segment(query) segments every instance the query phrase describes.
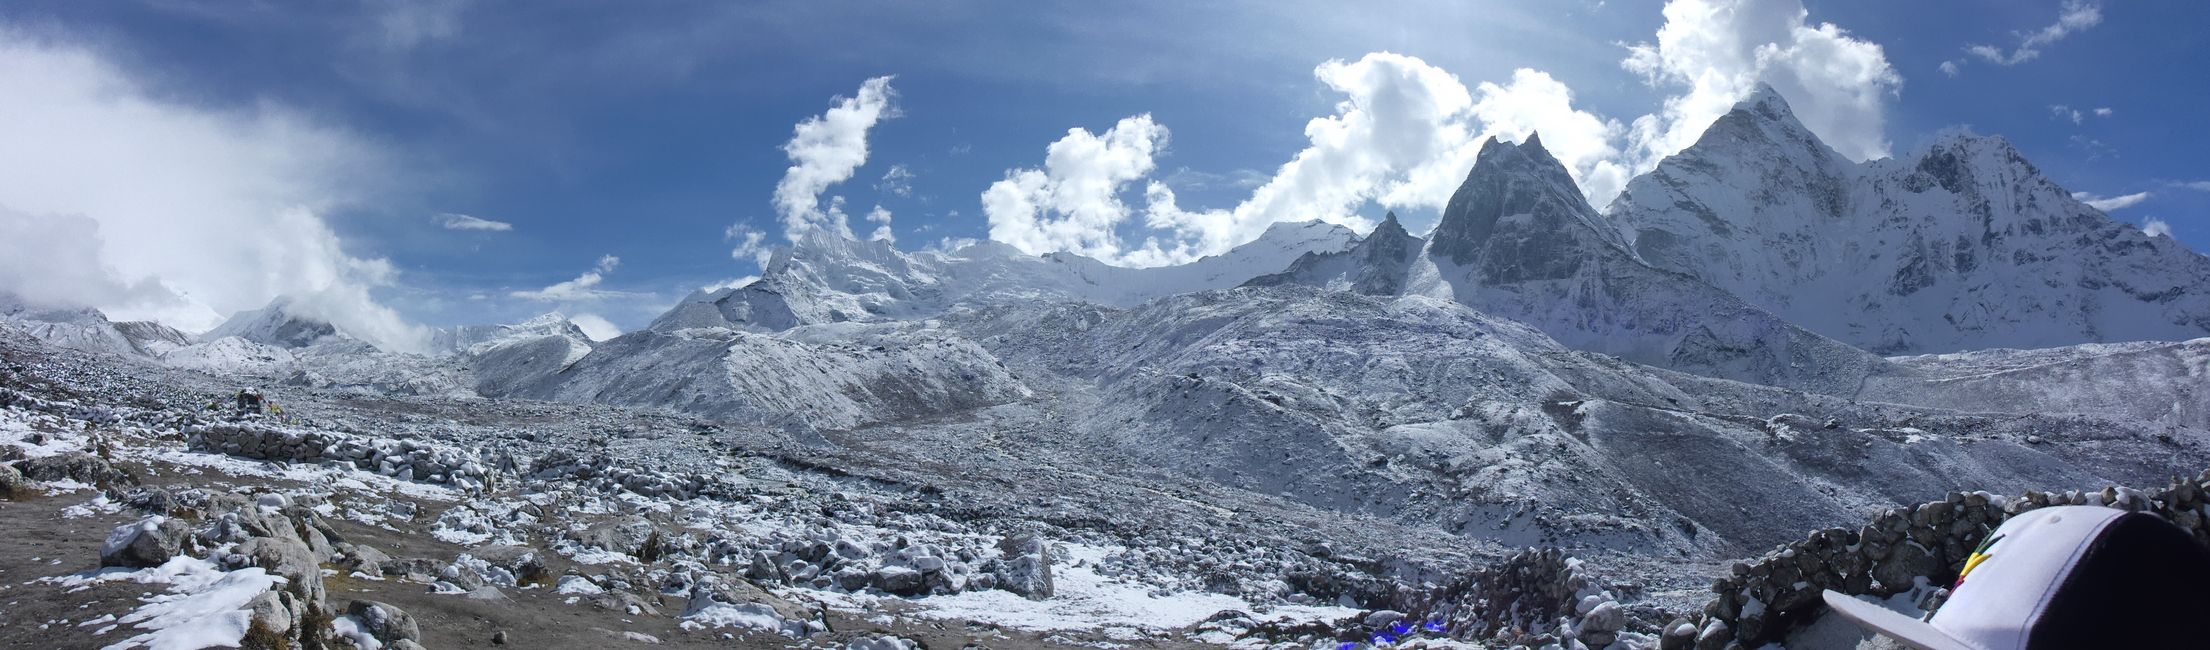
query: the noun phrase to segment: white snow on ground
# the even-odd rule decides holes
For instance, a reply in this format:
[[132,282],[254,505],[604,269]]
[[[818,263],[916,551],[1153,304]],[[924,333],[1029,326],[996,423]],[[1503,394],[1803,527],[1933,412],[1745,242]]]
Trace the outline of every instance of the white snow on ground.
[[787,620],[777,614],[771,606],[758,603],[735,604],[715,603],[685,615],[681,627],[692,631],[710,628],[733,627],[760,630],[797,638],[805,635],[806,629],[804,622]]
[[109,646],[104,650],[127,650],[141,647],[150,650],[184,650],[213,647],[238,647],[248,629],[251,614],[245,608],[255,596],[285,582],[282,577],[274,576],[257,567],[225,572],[208,560],[179,555],[161,566],[136,570],[107,569],[96,572],[41,579],[75,589],[87,588],[94,583],[118,581],[171,585],[168,593],[145,596],[140,606],[115,621],[145,632]]
[[[1094,630],[1111,628],[1172,629],[1193,625],[1222,610],[1255,611],[1253,604],[1233,596],[1203,592],[1184,592],[1153,596],[1158,587],[1100,575],[1094,568],[1103,558],[1124,549],[1066,543],[1074,562],[1053,565],[1054,596],[1045,600],[1032,600],[1003,590],[970,591],[955,595],[933,596],[906,601],[918,606],[917,615],[944,620],[971,620],[1031,631]],[[1353,616],[1361,610],[1337,607],[1284,606],[1275,608],[1259,618],[1287,618],[1297,622]],[[887,598],[806,591],[808,595],[841,608],[864,610]]]
[[356,616],[348,614],[338,617],[332,621],[332,630],[335,636],[347,639],[353,643],[359,650],[380,650],[383,646],[382,642],[369,633],[361,620]]

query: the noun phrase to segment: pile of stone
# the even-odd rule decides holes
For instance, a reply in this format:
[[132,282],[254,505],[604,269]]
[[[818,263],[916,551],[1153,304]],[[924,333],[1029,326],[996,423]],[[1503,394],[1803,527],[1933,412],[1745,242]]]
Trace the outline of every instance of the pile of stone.
[[226,422],[187,427],[188,442],[194,449],[261,460],[318,464],[339,464],[403,480],[446,485],[474,493],[490,490],[501,474],[486,464],[475,451],[408,440],[375,440],[343,434],[244,422]]
[[566,451],[555,451],[537,459],[530,465],[533,469],[527,477],[539,481],[564,481],[605,493],[625,491],[649,497],[665,497],[680,500],[702,497],[726,498],[741,494],[746,486],[711,476],[693,473],[670,473],[642,469],[620,462],[604,454],[582,457]]
[[[245,643],[250,647],[349,647],[372,645],[329,635],[339,614],[329,601],[324,587],[322,564],[354,557],[355,550],[310,507],[277,493],[265,493],[250,501],[241,495],[197,492],[176,497],[131,499],[133,503],[177,505],[190,501],[194,511],[210,515],[193,522],[157,513],[115,528],[100,550],[102,566],[140,568],[160,566],[179,556],[203,557],[225,571],[257,569],[285,580],[253,598],[245,609],[250,613]],[[419,648],[419,633],[405,614],[389,604],[354,602],[348,615],[383,648]],[[141,489],[140,495],[163,493],[157,489]]]
[[1422,627],[1461,640],[1485,640],[1494,645],[1540,647],[1549,646],[1603,648],[1637,631],[1631,627],[1645,627],[1620,600],[1622,588],[1611,588],[1583,568],[1582,562],[1556,549],[1525,550],[1502,561],[1426,591],[1406,593],[1399,602],[1407,620],[1419,621]]
[[1731,575],[1714,581],[1715,596],[1701,611],[1677,618],[1665,627],[1662,648],[1716,650],[1735,647],[1752,648],[1783,639],[1789,631],[1814,619],[1823,606],[1820,594],[1829,589],[1848,594],[1886,597],[1912,590],[1922,583],[1943,585],[1953,581],[1974,548],[2010,515],[2053,505],[2093,505],[2154,513],[2193,533],[2199,541],[2210,542],[2210,470],[2191,480],[2176,477],[2165,488],[2149,491],[2110,486],[2098,492],[2030,492],[2015,498],[1981,492],[1955,492],[1943,500],[1885,511],[1857,531],[1839,528],[1815,531],[1804,540],[1783,545],[1755,560],[1733,564]]

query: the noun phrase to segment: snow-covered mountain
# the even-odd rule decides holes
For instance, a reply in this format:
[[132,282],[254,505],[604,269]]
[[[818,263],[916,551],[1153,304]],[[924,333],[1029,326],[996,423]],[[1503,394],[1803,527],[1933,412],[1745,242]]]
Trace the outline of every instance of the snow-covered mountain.
[[956,305],[1013,302],[1083,302],[1111,306],[1129,306],[1163,295],[1235,286],[1253,277],[1278,271],[1305,253],[1341,251],[1359,239],[1354,232],[1337,225],[1312,221],[1276,224],[1251,243],[1183,265],[1147,268],[1116,267],[1088,257],[1066,253],[1033,256],[993,240],[978,242],[950,251],[901,252],[888,242],[855,240],[819,231],[776,253],[760,280],[743,287],[694,294],[652,324],[649,329],[665,332],[696,327],[737,327],[753,331],[777,331],[804,324],[898,320],[932,316]]
[[328,337],[343,337],[336,328],[326,321],[296,313],[291,298],[280,296],[263,308],[238,312],[223,323],[200,337],[203,341],[212,341],[228,337],[235,337],[249,342],[284,348],[306,348]]
[[1256,285],[1300,284],[1379,295],[1417,295],[1456,301],[1483,313],[1527,323],[1570,347],[1610,354],[1637,362],[1717,377],[1838,394],[1853,393],[1864,377],[1885,365],[1877,357],[1796,326],[1699,279],[1645,265],[1626,246],[1626,238],[1587,203],[1564,168],[1533,136],[1517,145],[1492,139],[1484,146],[1471,173],[1451,199],[1434,231],[1424,240],[1413,238],[1391,219],[1349,251],[1309,255],[1284,272],[1253,280]]
[[2082,203],[2044,176],[2004,139],[1951,130],[1910,155],[1855,164],[1841,157],[1804,127],[1780,95],[1767,86],[1715,122],[1697,143],[1630,182],[1607,211],[1642,259],[1660,268],[1695,276],[1814,331],[1881,353],[1945,352],[1990,347],[2042,348],[2089,342],[2192,339],[2210,334],[2210,259],[2166,238],[2149,236]]
[[34,305],[12,294],[0,293],[0,322],[5,322],[33,337],[55,346],[91,352],[99,352],[124,356],[155,356],[192,343],[190,336],[172,327],[149,321],[112,322],[102,311],[90,308],[51,307]]

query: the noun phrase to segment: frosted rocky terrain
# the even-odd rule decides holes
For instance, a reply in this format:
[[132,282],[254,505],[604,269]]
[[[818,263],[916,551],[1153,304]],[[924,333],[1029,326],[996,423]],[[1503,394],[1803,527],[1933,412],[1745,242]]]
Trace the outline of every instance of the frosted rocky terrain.
[[[1538,141],[1489,143],[1434,231],[1414,236],[1392,215],[1365,237],[1325,223],[1279,224],[1246,246],[1184,266],[1126,270],[1074,255],[1027,256],[996,242],[920,252],[817,234],[777,253],[757,283],[689,296],[646,329],[595,342],[562,316],[436,331],[430,355],[382,352],[280,300],[197,337],[151,323],[113,323],[96,311],[0,302],[0,522],[15,532],[0,565],[0,645],[163,647],[217,641],[269,647],[600,647],[610,645],[793,647],[1323,647],[1426,644],[1430,647],[1831,647],[1812,587],[1844,589],[1906,609],[1955,570],[1963,549],[2006,514],[2061,501],[2153,510],[2202,530],[2210,457],[2210,348],[2193,274],[2210,261],[2080,206],[1997,141],[1957,135],[1904,162],[1846,163],[1794,122],[1778,94],[1760,93],[1600,213]],[[245,386],[262,386],[290,417],[242,417],[208,406]]]

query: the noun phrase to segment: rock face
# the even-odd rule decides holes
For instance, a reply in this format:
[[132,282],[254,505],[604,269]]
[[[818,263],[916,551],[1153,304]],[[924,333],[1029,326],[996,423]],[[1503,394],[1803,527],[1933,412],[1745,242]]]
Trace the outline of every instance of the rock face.
[[396,606],[374,600],[352,600],[345,612],[360,621],[364,629],[378,640],[387,643],[402,641],[418,641],[421,637],[418,625],[412,616]]
[[1850,394],[1869,373],[1885,367],[1881,359],[1789,323],[1710,284],[1645,264],[1629,249],[1626,237],[1588,205],[1563,166],[1532,137],[1518,145],[1492,140],[1485,144],[1471,173],[1450,200],[1437,227],[1417,249],[1400,228],[1378,229],[1376,242],[1345,253],[1310,257],[1288,272],[1258,279],[1254,284],[1301,284],[1380,295],[1417,295],[1452,300],[1485,313],[1527,323],[1570,347],[1618,356],[1636,362],[1729,379],[1835,394]]
[[1856,164],[1839,156],[1802,125],[1780,94],[1765,87],[1715,122],[1697,143],[1630,182],[1607,211],[1641,258],[1662,269],[1694,276],[1819,333],[1883,354],[1942,352],[1993,347],[2038,348],[2093,342],[2190,339],[2210,335],[2210,258],[2164,237],[2151,237],[2088,206],[2048,179],[2003,139],[1955,131],[1908,155]]

